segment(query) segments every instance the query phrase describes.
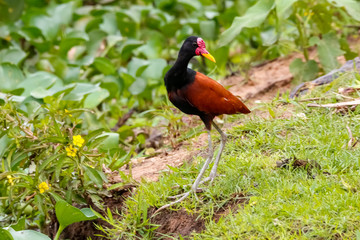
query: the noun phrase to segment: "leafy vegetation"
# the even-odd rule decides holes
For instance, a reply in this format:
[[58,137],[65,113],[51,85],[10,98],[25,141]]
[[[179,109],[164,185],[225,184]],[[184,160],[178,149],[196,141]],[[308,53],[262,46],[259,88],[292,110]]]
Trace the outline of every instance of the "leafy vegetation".
[[[179,134],[188,138],[200,133],[191,131],[180,120],[182,115],[171,108],[166,99],[166,91],[163,85],[163,77],[176,57],[181,42],[189,35],[200,35],[206,42],[208,48],[217,60],[217,64],[202,62],[198,57],[191,62],[191,67],[218,77],[223,77],[234,72],[245,75],[251,65],[296,51],[302,52],[305,60],[297,59],[290,66],[291,72],[300,80],[310,80],[320,73],[327,72],[338,66],[337,57],[343,55],[347,60],[355,57],[346,40],[357,29],[350,27],[360,21],[359,1],[353,0],[342,1],[336,0],[296,1],[274,0],[222,1],[215,2],[208,0],[137,0],[133,1],[73,0],[2,0],[0,4],[0,186],[0,212],[1,228],[10,226],[14,229],[1,230],[0,234],[14,237],[14,232],[32,228],[44,230],[49,223],[52,215],[56,214],[62,230],[70,223],[63,214],[59,218],[56,205],[62,199],[71,204],[75,202],[81,206],[89,206],[91,202],[101,209],[101,199],[109,193],[104,184],[108,180],[102,169],[118,170],[132,158],[152,154],[145,142],[151,134],[151,128],[163,129],[161,133],[167,137],[175,147]],[[126,237],[151,236],[155,228],[150,222],[147,212],[150,206],[157,206],[165,201],[174,182],[182,183],[178,170],[171,169],[176,172],[157,183],[148,183],[140,186],[142,193],[127,201],[128,213],[123,215],[121,221],[100,214],[95,213],[115,227],[111,230],[104,230],[111,238],[118,234]],[[272,177],[255,166],[268,159],[262,153],[276,149],[275,139],[254,139],[243,146],[258,147],[259,162],[254,165],[246,164],[238,172],[246,171],[266,177]],[[276,134],[281,127],[292,129],[276,117],[276,112],[270,122],[254,119],[254,125],[247,123],[242,129],[264,137],[269,130]],[[211,199],[219,194],[224,201],[232,192],[230,183],[221,194],[219,186],[204,195]],[[197,166],[186,166],[181,169],[181,174],[188,175],[192,179]],[[309,58],[309,47],[317,47],[319,63]],[[320,122],[329,116],[322,112],[314,115],[313,123]],[[292,150],[299,145],[293,141],[282,155],[289,157]],[[295,122],[293,128],[300,127],[299,133],[306,134],[301,126],[307,122]],[[204,215],[208,216],[216,201],[212,201],[208,208],[204,208]],[[304,148],[294,152],[299,157],[308,157]],[[192,212],[196,203],[187,201],[185,207]],[[248,188],[244,192],[261,195],[260,191]],[[209,222],[209,228],[216,236],[218,229]],[[237,182],[236,189],[251,181],[244,178],[244,182]],[[334,118],[333,125],[340,124],[342,117]],[[284,177],[288,172],[277,172],[274,176]],[[227,159],[235,153],[229,149]],[[248,150],[238,143],[238,149]],[[125,182],[130,177],[122,175]],[[350,116],[356,121],[356,114]],[[280,157],[274,153],[274,159]],[[243,134],[249,138],[251,134]]]

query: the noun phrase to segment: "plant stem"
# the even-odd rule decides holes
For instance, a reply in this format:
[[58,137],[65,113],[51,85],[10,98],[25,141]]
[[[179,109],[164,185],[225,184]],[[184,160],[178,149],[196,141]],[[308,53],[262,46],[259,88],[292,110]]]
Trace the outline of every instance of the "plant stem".
[[300,43],[303,53],[304,56],[306,61],[310,60],[309,59],[309,55],[307,47],[307,41],[306,37],[305,28],[303,21],[301,17],[297,12],[296,15],[296,19],[297,19],[296,23],[299,34]]
[[58,240],[60,236],[60,235],[64,228],[63,229],[62,225],[60,225],[55,237],[54,240]]

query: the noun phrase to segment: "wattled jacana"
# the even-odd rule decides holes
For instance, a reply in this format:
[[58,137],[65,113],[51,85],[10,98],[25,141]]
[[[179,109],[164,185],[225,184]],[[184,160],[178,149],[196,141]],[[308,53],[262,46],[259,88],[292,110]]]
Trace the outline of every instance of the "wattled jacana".
[[[199,116],[204,123],[208,133],[208,139],[209,143],[208,150],[208,157],[198,176],[192,186],[191,191],[181,195],[182,197],[176,201],[161,207],[158,211],[181,201],[187,197],[193,190],[194,194],[198,188],[199,184],[210,180],[212,182],[215,178],[217,169],[222,152],[225,146],[227,135],[212,121],[216,116],[224,114],[250,113],[250,111],[239,99],[217,82],[201,73],[188,68],[187,66],[191,58],[195,56],[200,55],[214,62],[214,57],[207,51],[203,39],[195,36],[190,36],[184,42],[179,52],[178,57],[174,65],[166,74],[164,79],[169,99],[178,109],[187,114]],[[213,151],[210,132],[212,124],[221,136],[221,143],[220,148],[208,178],[201,180],[213,157]]]

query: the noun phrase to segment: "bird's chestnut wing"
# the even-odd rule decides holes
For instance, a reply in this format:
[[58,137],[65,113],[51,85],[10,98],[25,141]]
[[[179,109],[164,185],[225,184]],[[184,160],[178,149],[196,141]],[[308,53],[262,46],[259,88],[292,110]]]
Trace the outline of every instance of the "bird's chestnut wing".
[[191,105],[195,107],[202,112],[209,114],[214,116],[224,114],[250,113],[250,111],[240,99],[235,96],[230,92],[224,88],[221,84],[210,78],[198,72],[197,71],[194,82],[188,85],[182,90],[182,94],[184,95]]

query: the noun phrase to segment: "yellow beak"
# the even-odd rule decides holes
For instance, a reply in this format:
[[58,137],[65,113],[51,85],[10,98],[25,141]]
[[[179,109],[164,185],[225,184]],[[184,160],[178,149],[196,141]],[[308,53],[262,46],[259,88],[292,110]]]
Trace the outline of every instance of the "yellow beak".
[[200,54],[203,56],[213,62],[216,63],[216,61],[214,57],[210,54]]

